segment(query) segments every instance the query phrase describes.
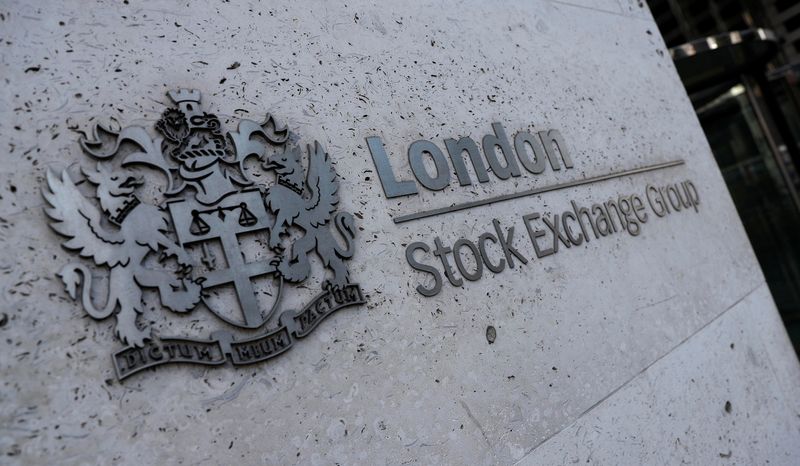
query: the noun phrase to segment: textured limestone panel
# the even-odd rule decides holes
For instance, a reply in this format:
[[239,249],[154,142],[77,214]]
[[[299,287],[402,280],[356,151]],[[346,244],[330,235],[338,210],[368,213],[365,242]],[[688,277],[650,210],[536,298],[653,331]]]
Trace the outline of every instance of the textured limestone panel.
[[800,454],[797,393],[800,376],[795,355],[786,355],[789,342],[773,307],[766,285],[758,288],[671,353],[648,368],[590,412],[536,449],[519,464],[763,464],[793,465]]
[[[276,463],[508,463],[518,460],[764,283],[762,276],[690,104],[650,14],[636,2],[461,2],[445,7],[433,2],[356,2],[343,5],[320,1],[216,4],[157,2],[5,2],[0,9],[1,44],[0,139],[4,152],[0,175],[0,286],[2,290],[0,447],[8,459],[25,462],[214,463],[242,460]],[[111,321],[94,322],[66,294],[54,271],[73,259],[47,225],[40,191],[47,169],[73,171],[88,163],[76,140],[100,120],[152,126],[170,104],[164,92],[177,87],[194,87],[229,129],[240,119],[274,114],[304,141],[319,140],[329,150],[341,179],[341,207],[358,217],[358,249],[350,265],[352,276],[369,297],[366,307],[338,312],[287,354],[266,363],[246,368],[165,367],[118,383],[108,356],[120,348]],[[444,138],[487,135],[496,121],[510,133],[558,128],[566,140],[575,168],[462,187],[453,181],[447,189],[395,200],[385,198],[364,138],[380,136],[398,174],[410,177],[406,151],[413,140],[425,138],[442,147]],[[531,213],[562,213],[573,202],[586,205],[690,179],[700,192],[700,208],[648,220],[637,237],[622,232],[536,260],[521,217]],[[515,230],[515,243],[530,262],[455,288],[447,283],[436,297],[424,298],[414,289],[427,278],[406,264],[405,246],[415,241],[452,243],[492,230],[492,218]],[[395,216],[680,159],[684,165],[401,224],[391,222]],[[144,317],[163,335],[185,331],[207,336],[216,324],[208,313],[168,315],[152,296]],[[314,293],[299,288],[285,295],[286,308],[298,308]],[[767,295],[761,301],[772,332],[780,331]],[[493,345],[485,339],[488,325],[498,332]]]

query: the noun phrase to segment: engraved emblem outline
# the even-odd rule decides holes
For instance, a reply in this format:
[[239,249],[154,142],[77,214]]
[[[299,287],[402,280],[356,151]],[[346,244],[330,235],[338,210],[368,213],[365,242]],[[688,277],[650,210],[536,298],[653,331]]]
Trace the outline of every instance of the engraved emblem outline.
[[[118,130],[96,123],[91,137],[81,137],[80,146],[97,166],[80,168],[84,179],[76,183],[67,169],[58,174],[48,169],[43,194],[47,204],[45,211],[52,229],[66,239],[61,245],[84,260],[66,264],[58,273],[70,298],[79,301],[87,314],[96,321],[116,317],[115,335],[126,347],[111,355],[119,381],[143,370],[168,363],[219,365],[231,360],[235,366],[268,360],[290,349],[297,339],[307,336],[326,317],[340,309],[366,302],[359,285],[351,283],[347,262],[355,252],[355,222],[351,213],[339,211],[339,181],[330,157],[318,140],[306,146],[307,170],[297,137],[267,113],[262,123],[242,118],[235,131],[225,131],[219,117],[204,111],[199,90],[179,89],[167,92],[174,105],[163,111],[152,135],[144,126],[128,126]],[[225,324],[205,341],[183,336],[159,337],[139,317],[146,308],[145,290],[156,291],[161,307],[175,313],[192,313],[202,306]],[[327,272],[322,291],[298,311],[284,310],[271,328],[267,325],[280,308],[284,286],[303,284],[312,273],[310,255],[316,255]],[[162,202],[148,203],[137,192],[146,180],[132,168],[156,170],[164,180]],[[210,292],[221,286],[233,287],[241,316],[236,317],[220,309],[208,299]],[[267,238],[267,245],[255,260],[246,261],[239,236],[259,233]],[[254,156],[264,172],[273,172],[276,181],[269,186],[250,178],[244,162]],[[272,302],[267,310],[257,298],[252,279],[270,277]],[[105,305],[96,306],[97,269],[105,270],[107,285]],[[199,272],[195,256],[189,251],[200,251],[205,272]],[[218,242],[222,257],[209,247]],[[234,330],[252,331],[243,338]]]

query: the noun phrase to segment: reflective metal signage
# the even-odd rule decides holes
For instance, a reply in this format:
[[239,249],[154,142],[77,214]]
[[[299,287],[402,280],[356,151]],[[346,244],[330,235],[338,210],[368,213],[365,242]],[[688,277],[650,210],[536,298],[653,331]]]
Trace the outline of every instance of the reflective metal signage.
[[[410,267],[421,273],[421,281],[415,288],[422,295],[428,297],[438,295],[445,283],[455,287],[465,286],[465,281],[477,281],[486,271],[496,274],[589,242],[622,232],[638,237],[643,225],[652,219],[686,211],[699,212],[700,196],[694,183],[686,178],[673,182],[658,186],[646,184],[639,190],[596,202],[584,204],[571,200],[564,202],[563,208],[551,213],[535,211],[523,214],[516,225],[502,225],[496,217],[486,224],[484,231],[471,238],[442,239],[446,231],[423,241],[413,241],[406,247],[405,256]],[[483,152],[474,140],[468,137],[443,140],[448,157],[435,142],[420,140],[412,142],[407,150],[408,161],[413,178],[398,176],[381,139],[377,137],[365,138],[386,198],[419,195],[421,187],[431,190],[442,190],[451,185],[451,165],[460,186],[474,184],[470,171],[479,183],[495,182],[554,171],[574,169],[574,162],[561,131],[552,129],[538,132],[519,131],[511,138],[501,123],[492,123],[492,132],[481,139]],[[684,161],[679,159],[550,185],[545,184],[521,191],[397,216],[392,219],[399,224],[546,193],[684,165]]]
[[[62,245],[84,259],[67,264],[59,273],[68,294],[80,302],[88,315],[99,320],[114,317],[116,336],[126,346],[112,355],[119,380],[154,366],[178,362],[208,365],[256,363],[282,354],[336,310],[366,302],[359,285],[350,282],[347,262],[355,252],[355,220],[351,214],[339,211],[339,183],[329,155],[318,141],[301,148],[297,137],[268,114],[263,122],[241,119],[236,131],[226,131],[218,117],[202,110],[199,91],[181,89],[167,93],[175,106],[164,111],[153,132],[139,125],[115,131],[98,124],[91,138],[82,138],[81,146],[95,163],[83,166],[81,174],[48,172],[44,191],[51,228],[66,238]],[[463,287],[489,273],[498,274],[621,232],[636,237],[650,220],[700,208],[700,194],[692,180],[682,179],[660,185],[644,184],[641,189],[593,202],[565,201],[551,212],[524,211],[515,225],[492,217],[476,235],[448,239],[447,231],[409,241],[405,251],[406,262],[421,277],[415,291],[426,297],[438,295],[445,285]],[[673,160],[550,184],[545,183],[548,172],[571,173],[577,165],[560,130],[508,132],[499,122],[478,142],[469,137],[443,139],[443,146],[427,140],[412,141],[407,150],[409,173],[400,173],[381,137],[365,138],[386,198],[422,196],[425,192],[532,177],[529,189],[394,216],[393,222],[401,224],[546,193],[681,166],[683,160]],[[205,310],[224,325],[201,340],[185,334],[159,335],[140,316],[156,294],[159,307],[181,315]],[[305,284],[312,272],[312,263],[321,263],[328,272],[321,291],[300,310],[282,310],[281,294],[286,286]],[[239,309],[235,311],[211,298],[221,288],[232,290]],[[262,236],[255,257],[246,258],[243,237],[254,234]],[[260,174],[251,173],[244,163],[254,157],[262,174],[273,173],[276,182],[268,185]],[[271,283],[269,292],[259,292],[252,283],[257,279]],[[141,196],[143,188],[159,193],[156,199]],[[96,272],[108,277],[100,284],[95,279]]]
[[[90,269],[83,260],[67,264],[59,273],[69,295],[80,301],[87,314],[95,319],[116,318],[116,335],[125,346],[112,356],[119,380],[150,367],[176,362],[208,365],[253,363],[270,359],[290,349],[297,339],[307,336],[321,321],[338,310],[366,302],[359,285],[351,283],[346,263],[355,253],[355,221],[350,213],[338,211],[339,183],[329,155],[318,141],[307,145],[304,152],[297,143],[297,138],[268,114],[262,123],[242,119],[236,131],[225,131],[218,117],[202,110],[199,91],[182,89],[168,92],[176,107],[166,110],[155,126],[155,135],[142,126],[129,126],[117,132],[98,124],[92,139],[81,139],[82,148],[96,163],[82,165],[83,180],[76,180],[68,171],[48,173],[43,191],[52,228],[66,238],[62,246],[94,264]],[[156,291],[161,308],[180,314],[197,312],[202,306],[228,326],[204,339],[156,335],[140,317],[148,303],[145,290]],[[322,290],[301,309],[281,311],[281,291],[287,286],[304,284],[311,272],[310,255],[317,255],[329,273]],[[233,287],[240,310],[234,313],[209,300],[209,294],[222,286]],[[267,239],[256,260],[245,260],[240,238],[256,232]],[[274,172],[276,182],[270,186],[249,176],[244,163],[255,156],[264,172]],[[256,277],[272,279],[271,304],[265,307],[258,299],[252,281]],[[162,181],[160,202],[144,202],[139,191],[147,184]],[[107,275],[105,304],[99,304],[95,297],[98,272]],[[151,169],[162,176],[146,178],[134,174],[133,167]],[[344,240],[342,245],[333,237],[333,229]],[[307,172],[302,160],[307,157]]]

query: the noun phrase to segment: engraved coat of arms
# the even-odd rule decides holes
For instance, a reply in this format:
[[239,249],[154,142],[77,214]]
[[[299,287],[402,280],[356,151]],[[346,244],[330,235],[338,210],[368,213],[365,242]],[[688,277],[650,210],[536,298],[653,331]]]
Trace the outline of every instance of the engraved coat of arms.
[[[91,136],[81,138],[80,144],[93,163],[83,165],[79,173],[49,171],[43,192],[52,229],[66,238],[62,245],[83,259],[64,266],[58,274],[71,298],[79,301],[87,314],[97,320],[114,317],[116,337],[126,346],[112,355],[119,380],[151,367],[177,362],[210,365],[255,363],[280,355],[338,309],[366,302],[359,286],[351,283],[346,261],[354,255],[356,230],[353,215],[339,211],[339,183],[331,159],[319,141],[302,148],[294,135],[267,113],[262,123],[242,118],[235,131],[226,131],[218,117],[203,110],[199,91],[179,88],[167,94],[175,105],[165,110],[151,132],[139,125],[115,130],[98,123]],[[205,339],[157,335],[141,317],[152,295],[156,295],[161,308],[180,314],[207,311],[226,325]],[[278,315],[283,287],[305,283],[312,273],[312,264],[321,264],[325,270],[320,292],[300,310],[284,310]],[[248,258],[242,245],[244,238],[256,238]],[[233,297],[227,301],[218,297],[227,290]],[[275,182],[265,183],[270,172]],[[142,176],[156,172],[155,178]]]

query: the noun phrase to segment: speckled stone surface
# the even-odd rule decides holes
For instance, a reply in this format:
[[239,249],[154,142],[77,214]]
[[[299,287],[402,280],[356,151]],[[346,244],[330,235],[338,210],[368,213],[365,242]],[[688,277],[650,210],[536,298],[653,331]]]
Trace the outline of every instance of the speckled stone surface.
[[[432,2],[220,2],[131,2],[4,2],[0,7],[0,146],[4,150],[0,172],[0,451],[3,463],[118,464],[495,464],[532,463],[675,464],[687,459],[699,464],[790,464],[800,453],[800,370],[713,157],[649,11],[638,2],[625,0],[504,2],[462,1],[445,6]],[[169,104],[165,92],[178,86],[200,89],[206,105],[228,125],[270,112],[305,140],[320,140],[330,152],[341,180],[341,207],[358,218],[358,249],[349,268],[369,299],[368,305],[338,312],[284,356],[250,368],[170,366],[116,382],[109,354],[119,348],[111,320],[95,323],[67,295],[54,271],[73,259],[47,225],[41,189],[47,168],[75,170],[87,161],[76,140],[99,120],[151,126]],[[492,218],[516,228],[521,251],[533,258],[520,217],[531,212],[562,212],[573,202],[588,204],[686,179],[698,186],[701,208],[650,220],[639,235],[616,234],[456,287],[445,285],[439,295],[426,299],[413,289],[425,277],[408,266],[404,249],[410,242],[472,238],[492,228]],[[385,198],[364,138],[379,135],[399,173],[408,174],[404,153],[413,140],[486,135],[498,121],[509,131],[558,128],[569,145],[575,168],[466,187],[457,186],[398,200]],[[397,225],[393,216],[678,159],[685,165]],[[145,315],[159,330],[188,325],[189,320],[152,308]],[[299,306],[309,297],[300,290],[286,297],[287,306]],[[496,328],[496,342],[487,343],[486,327]]]
[[798,455],[796,414],[799,408],[795,393],[800,382],[795,359],[786,357],[787,339],[778,315],[762,303],[769,300],[767,285],[762,285],[666,357],[659,360],[597,406],[524,458],[523,464],[795,464]]

